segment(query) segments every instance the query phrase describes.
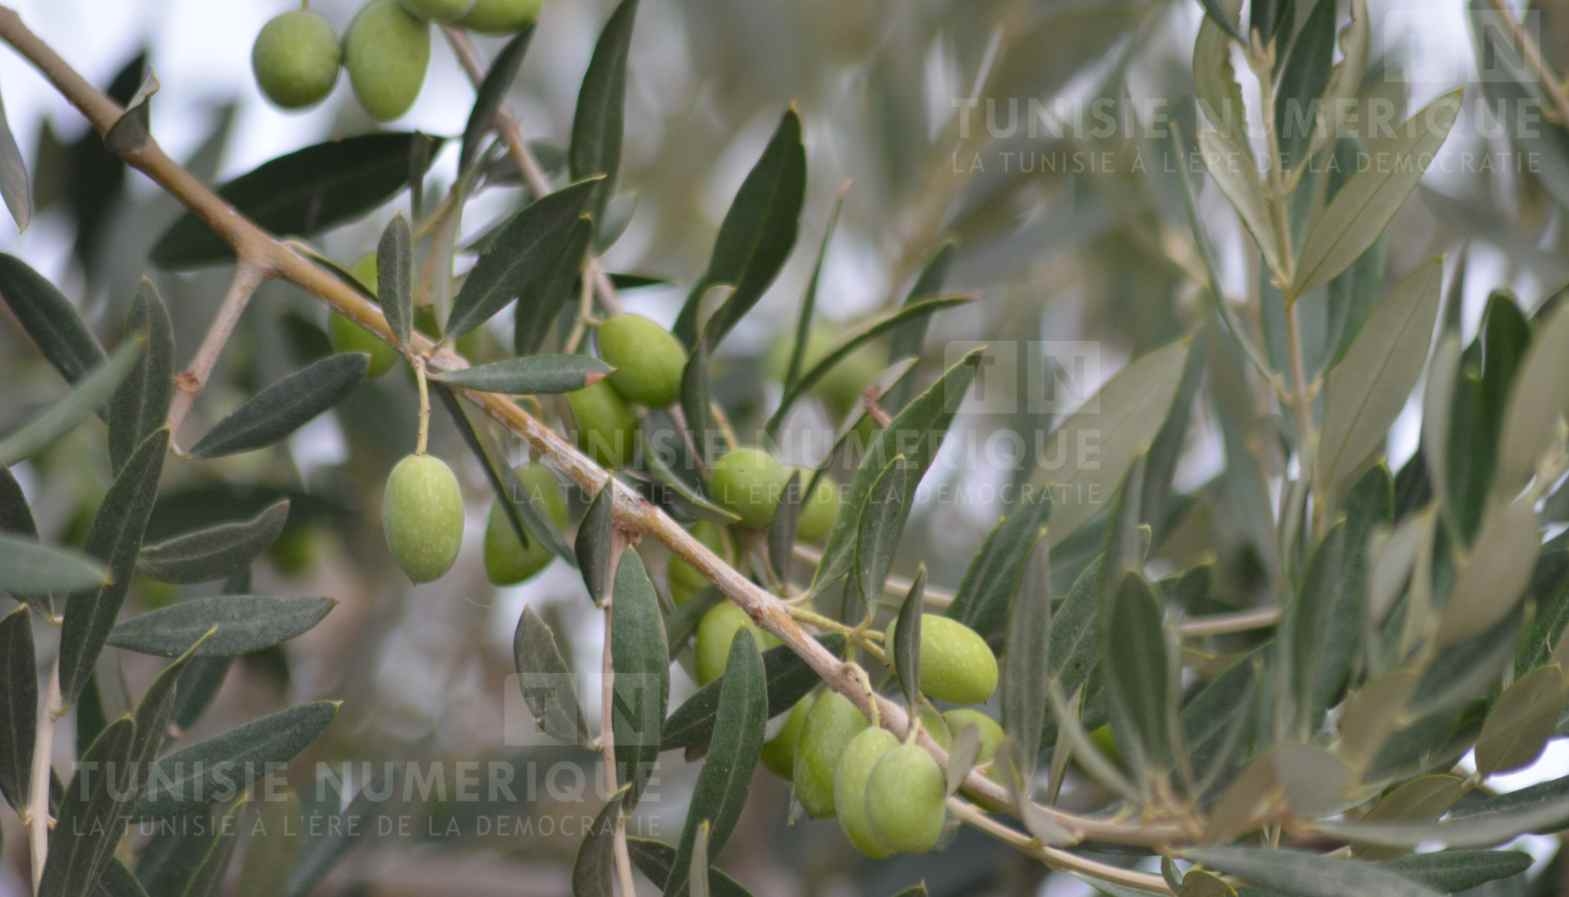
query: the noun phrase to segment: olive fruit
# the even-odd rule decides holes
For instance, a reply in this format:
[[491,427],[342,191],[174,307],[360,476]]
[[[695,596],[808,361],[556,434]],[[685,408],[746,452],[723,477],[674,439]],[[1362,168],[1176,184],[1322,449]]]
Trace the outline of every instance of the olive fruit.
[[900,746],[899,739],[892,733],[879,727],[870,727],[863,730],[849,742],[837,766],[834,782],[834,803],[841,828],[852,845],[863,854],[875,860],[893,854],[873,828],[868,813],[868,784],[873,770],[886,754]]
[[[810,495],[803,502],[797,522],[797,538],[816,543],[826,537],[832,529],[840,512],[841,491],[838,483],[829,475],[825,473],[818,480]],[[803,490],[811,480],[812,471],[800,469],[800,482]]]
[[[683,604],[705,588],[709,581],[698,569],[678,556],[671,555],[667,567],[667,578],[672,600],[677,605]],[[723,528],[710,520],[699,520],[691,529],[692,536],[719,555],[728,562],[731,558]]]
[[536,19],[543,0],[476,0],[473,7],[459,22],[464,28],[481,33],[497,35],[516,32]]
[[700,684],[705,685],[719,678],[725,671],[728,661],[731,643],[738,632],[743,629],[751,631],[761,652],[778,644],[778,640],[753,622],[746,612],[736,605],[727,601],[721,601],[705,612],[697,627],[695,653],[697,678]]
[[404,9],[412,15],[423,20],[432,20],[442,22],[456,22],[471,12],[475,0],[400,0]]
[[978,730],[980,746],[977,761],[983,763],[990,761],[995,755],[1004,735],[1003,729],[997,721],[980,711],[970,708],[958,708],[944,712],[942,716],[950,732],[955,738],[963,728],[974,727]]
[[727,453],[714,464],[709,477],[709,493],[724,507],[737,515],[746,526],[758,529],[766,528],[773,518],[790,474],[788,468],[763,450],[755,448],[737,448]]
[[825,691],[816,700],[808,714],[796,748],[795,764],[792,776],[795,796],[809,815],[815,818],[828,818],[835,813],[834,786],[838,763],[850,741],[869,725],[867,719],[849,699],[834,691]]
[[601,380],[568,394],[566,398],[576,423],[577,445],[600,465],[613,468],[628,465],[634,457],[639,423],[635,413],[607,381]]
[[252,49],[251,61],[254,75],[261,90],[274,104],[286,109],[304,108],[322,101],[331,91],[338,77],[341,55],[338,39],[330,23],[320,14],[306,10],[296,10],[280,14],[266,23],[258,34]]
[[[367,373],[372,378],[381,376],[393,366],[400,356],[398,350],[375,335],[343,315],[334,312],[329,315],[328,334],[333,351],[338,353],[359,352],[369,355],[370,361]],[[378,280],[377,257],[375,253],[367,253],[354,263],[349,272],[364,289],[374,297],[378,295]]]
[[[842,416],[851,408],[866,386],[873,382],[884,368],[877,348],[864,344],[833,366],[811,386],[810,392],[824,403],[836,417]],[[837,341],[834,330],[826,326],[816,326],[809,333],[800,369],[802,376],[828,355]],[[769,376],[781,381],[786,376],[796,337],[791,333],[774,344],[765,360],[765,368]]]
[[867,785],[866,809],[871,826],[884,845],[893,852],[922,853],[934,848],[941,835],[945,818],[946,783],[944,774],[934,758],[922,748],[913,744],[904,744],[894,748],[883,755],[872,770]]
[[761,751],[761,758],[767,768],[780,777],[789,780],[793,774],[797,746],[811,708],[815,701],[815,695],[810,694],[797,701],[792,707],[783,725],[774,737],[765,743]]
[[[958,704],[975,704],[985,702],[996,689],[999,671],[996,656],[980,635],[960,622],[935,614],[923,614],[921,624],[919,685],[922,692],[933,698]],[[885,634],[886,644],[893,645],[897,619],[891,621]]]
[[268,557],[280,573],[289,577],[300,576],[307,572],[315,565],[319,555],[318,544],[321,534],[311,525],[289,523],[268,548]]
[[453,564],[461,546],[464,527],[464,510],[460,486],[451,469],[439,459],[424,453],[405,456],[394,466],[386,482],[382,510],[384,534],[390,551],[401,568],[416,583],[429,582],[442,576]]
[[[520,540],[504,507],[497,501],[492,506],[488,516],[484,540],[484,564],[488,579],[495,585],[514,585],[529,579],[548,565],[555,556],[550,548],[531,535],[526,547]],[[554,474],[542,464],[522,465],[514,471],[515,481],[527,500],[531,501],[556,529],[565,529],[569,522],[568,510]]]
[[392,120],[406,113],[419,94],[425,78],[431,51],[430,25],[407,12],[397,0],[369,0],[351,22],[344,39],[344,63],[356,96],[368,114],[380,121]]
[[608,319],[597,328],[596,339],[600,357],[616,370],[607,378],[617,392],[627,400],[653,408],[666,407],[679,398],[687,357],[685,347],[674,335],[649,318],[634,314],[619,314]]

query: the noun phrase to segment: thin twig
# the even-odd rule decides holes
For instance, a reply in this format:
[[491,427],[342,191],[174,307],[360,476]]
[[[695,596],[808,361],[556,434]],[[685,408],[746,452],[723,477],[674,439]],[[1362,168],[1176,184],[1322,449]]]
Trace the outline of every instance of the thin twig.
[[1538,43],[1525,28],[1521,21],[1516,19],[1513,12],[1504,0],[1491,0],[1491,4],[1511,33],[1519,48],[1524,60],[1542,82],[1552,102],[1554,116],[1559,125],[1569,125],[1569,92],[1548,63]]
[[[884,583],[884,597],[894,600],[882,602],[894,606],[901,605],[913,585],[913,580],[891,573]],[[928,583],[923,592],[925,606],[939,609],[948,607],[955,599],[955,593]],[[822,564],[823,552],[816,547],[798,544],[792,549],[795,557],[814,566]]]
[[[611,486],[615,521],[622,531],[653,537],[695,568],[763,628],[785,643],[830,687],[845,695],[869,716],[876,712],[897,735],[906,732],[909,715],[896,703],[858,688],[853,671],[859,667],[843,662],[791,619],[789,606],[733,568],[667,514],[603,470],[561,435],[506,396],[462,389],[462,396],[529,444],[534,452],[591,494]],[[257,226],[185,170],[150,139],[121,156],[187,206],[243,257],[264,260],[273,273],[321,299],[331,308],[391,345],[397,341],[380,309],[352,287]],[[79,75],[54,50],[30,31],[12,8],[0,6],[0,36],[46,76],[72,104],[84,113],[102,136],[119,118],[123,110]],[[1037,811],[1082,839],[1155,848],[1185,842],[1197,836],[1188,824],[1164,819],[1130,821],[1084,816],[1042,805]],[[439,347],[416,331],[409,347],[440,371],[467,368],[468,362],[450,347]],[[1006,789],[976,770],[965,777],[964,790],[980,799],[1006,805],[1011,799]],[[944,767],[947,751],[924,733],[919,742]]]
[[991,817],[978,807],[958,797],[951,797],[948,801],[949,810],[964,822],[988,834],[1024,854],[1037,860],[1054,869],[1080,873],[1102,881],[1156,893],[1171,893],[1163,876],[1126,869],[1076,855],[1070,852],[1041,844],[1038,840],[1015,829]]
[[236,268],[229,287],[189,366],[175,378],[176,392],[171,402],[168,418],[168,426],[172,437],[176,437],[180,427],[195,401],[205,386],[216,363],[255,292],[268,276],[267,267],[242,257]]
[[28,800],[28,817],[34,894],[39,892],[48,853],[48,836],[52,823],[49,802],[52,767],[53,738],[61,696],[58,657],[51,669],[48,689],[37,717],[34,748],[30,777],[30,794]]
[[1181,623],[1178,628],[1181,636],[1193,638],[1215,636],[1239,633],[1272,627],[1277,624],[1281,616],[1281,610],[1277,607],[1267,607],[1229,614],[1220,614],[1189,619]]

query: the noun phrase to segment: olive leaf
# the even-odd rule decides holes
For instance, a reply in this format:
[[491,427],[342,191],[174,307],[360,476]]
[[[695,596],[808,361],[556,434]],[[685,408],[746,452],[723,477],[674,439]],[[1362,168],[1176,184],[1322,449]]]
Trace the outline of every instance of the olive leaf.
[[589,738],[585,718],[577,696],[572,669],[562,655],[555,634],[547,622],[531,606],[525,606],[514,634],[513,654],[520,692],[536,722],[545,733],[568,744],[589,744]]
[[580,217],[573,223],[561,242],[561,250],[541,281],[532,289],[523,293],[519,305],[514,312],[513,350],[520,356],[537,352],[549,336],[558,319],[567,310],[574,307],[579,293],[585,258],[594,232],[594,222],[585,215]]
[[111,462],[117,471],[140,442],[163,424],[168,415],[174,389],[174,344],[172,322],[163,300],[150,280],[144,278],[140,283],[129,315],[128,332],[145,335],[146,349],[129,376],[115,392],[108,415]]
[[1026,777],[1032,777],[1040,750],[1048,700],[1046,692],[1052,673],[1051,643],[1053,628],[1048,546],[1036,541],[1027,556],[1027,585],[1014,588],[1008,617],[1002,674],[1002,714],[1004,729],[1018,743]]
[[25,231],[32,218],[32,188],[24,157],[13,136],[5,111],[3,99],[0,99],[0,195],[20,231]]
[[112,582],[111,572],[94,558],[76,550],[45,545],[30,539],[0,534],[0,590],[19,595],[30,595],[88,590],[108,585]]
[[170,583],[194,583],[221,579],[244,567],[270,547],[282,532],[289,516],[290,503],[287,498],[270,505],[250,519],[219,524],[181,534],[141,548],[136,567],[139,574]]
[[1569,379],[1569,304],[1561,303],[1536,325],[1530,348],[1516,375],[1503,416],[1503,426],[1495,470],[1493,492],[1500,497],[1512,497],[1536,471],[1537,463],[1556,437],[1558,419],[1569,414],[1569,405],[1561,386]]
[[131,754],[137,726],[128,715],[111,723],[82,755],[77,773],[65,790],[48,841],[48,853],[38,890],[39,897],[76,897],[93,892],[130,820],[124,812],[126,803],[135,798],[138,769]]
[[907,707],[915,708],[921,693],[920,686],[920,666],[921,626],[925,603],[926,568],[923,562],[919,567],[910,587],[898,611],[891,654],[899,681],[902,687]]
[[623,785],[610,798],[596,816],[590,829],[579,846],[572,870],[572,897],[615,897],[614,859],[615,837],[619,820],[630,785]]
[[1050,494],[1045,490],[1030,489],[1025,491],[998,522],[970,562],[946,614],[978,632],[990,641],[999,640],[1033,552],[1041,540],[1051,511]]
[[1232,39],[1245,46],[1248,42],[1241,32],[1240,19],[1239,14],[1234,10],[1229,10],[1222,4],[1222,0],[1200,0],[1206,14],[1207,20],[1213,22],[1225,32]]
[[479,86],[462,134],[460,148],[459,171],[467,171],[478,159],[483,140],[494,128],[497,114],[502,108],[506,98],[516,80],[533,32],[533,24],[525,26],[509,39],[494,59]]
[[637,549],[623,551],[615,572],[610,619],[614,702],[613,736],[617,763],[631,788],[626,800],[628,807],[634,806],[657,761],[669,694],[669,657],[667,639],[656,591]]
[[1343,897],[1348,894],[1378,894],[1384,897],[1436,897],[1440,892],[1403,875],[1380,866],[1355,860],[1339,859],[1299,850],[1231,847],[1187,848],[1180,855],[1215,870],[1237,876],[1255,884],[1302,897]]
[[[801,375],[816,308],[818,293],[829,248],[843,209],[846,191],[842,188],[835,196],[834,204],[829,214],[819,246],[815,261],[803,297],[783,381],[784,388],[789,391],[798,381]],[[782,418],[782,414],[776,411],[773,418]]]
[[1534,563],[1540,551],[1535,510],[1523,501],[1495,506],[1488,514],[1468,556],[1458,569],[1448,601],[1443,608],[1438,634],[1439,642],[1447,644],[1483,632],[1501,621],[1517,606],[1529,581]]
[[104,362],[105,352],[72,305],[52,284],[16,256],[0,253],[0,295],[18,322],[46,358],[69,383],[75,383]]
[[217,458],[267,447],[287,437],[313,418],[336,405],[365,378],[369,367],[369,355],[351,352],[333,355],[318,361],[266,387],[212,427],[189,451],[198,458]]
[[177,656],[187,650],[210,629],[216,628],[216,633],[201,642],[197,653],[203,657],[230,656],[251,653],[280,644],[314,628],[337,604],[332,599],[317,597],[278,597],[259,595],[220,595],[193,598],[125,620],[111,631],[107,644],[140,653],[169,657]]
[[[700,688],[671,714],[664,724],[661,751],[680,749],[689,750],[705,746],[711,740],[723,680],[715,680]],[[777,645],[763,653],[764,675],[768,699],[768,713],[770,718],[786,712],[810,692],[820,681],[815,671],[787,645]],[[818,636],[818,641],[825,651],[837,655],[844,649],[845,637],[837,633]]]
[[[676,848],[657,840],[634,837],[627,837],[629,852],[634,863],[650,881],[662,885],[668,878],[676,856]],[[741,885],[720,870],[710,868],[710,885],[712,897],[750,897],[749,892]]]
[[1170,768],[1173,758],[1168,701],[1170,692],[1168,654],[1160,607],[1149,584],[1134,571],[1121,577],[1109,607],[1106,630],[1102,637],[1101,653],[1107,661],[1103,668],[1118,743],[1127,754],[1136,770]]
[[131,339],[120,347],[100,365],[78,381],[65,397],[48,405],[16,429],[0,439],[0,465],[8,466],[34,456],[101,409],[126,379],[142,356],[145,343],[140,339]]
[[1199,150],[1206,167],[1236,211],[1272,270],[1280,272],[1282,251],[1275,231],[1270,223],[1270,213],[1263,185],[1251,153],[1243,149],[1244,144],[1215,127],[1202,127],[1198,135]]
[[605,378],[613,369],[598,359],[586,355],[539,354],[509,359],[451,371],[431,371],[431,379],[461,388],[514,395],[531,394],[553,394],[575,391]]
[[1499,697],[1490,710],[1476,744],[1476,762],[1478,774],[1484,776],[1513,771],[1529,765],[1539,757],[1554,733],[1559,718],[1569,701],[1569,685],[1561,668],[1555,665],[1540,667],[1511,684]]
[[601,607],[610,595],[614,579],[617,550],[614,526],[614,500],[615,484],[613,478],[607,478],[591,502],[577,533],[574,548],[580,571],[591,600]]
[[693,844],[689,866],[688,894],[692,897],[711,897],[709,851],[712,828],[711,822],[705,819],[699,824]]
[[628,58],[637,9],[637,0],[623,0],[608,19],[597,41],[580,89],[573,120],[568,155],[568,169],[573,180],[596,175],[604,175],[592,204],[592,217],[597,222],[604,222],[606,205],[613,191],[620,163]]
[[38,679],[29,607],[23,605],[0,618],[0,670],[3,670],[6,687],[0,689],[0,795],[19,813],[24,812],[28,804],[38,702]]
[[1283,58],[1275,95],[1275,129],[1278,139],[1281,164],[1290,169],[1306,158],[1306,152],[1314,137],[1320,100],[1329,84],[1337,35],[1335,24],[1338,4],[1315,3]]
[[854,583],[844,591],[844,600],[838,615],[841,621],[854,622],[874,610],[880,598],[909,513],[914,490],[910,485],[911,468],[903,455],[897,455],[887,463],[860,506],[852,510],[858,522],[854,550]]
[[386,317],[388,325],[400,346],[406,346],[409,342],[413,323],[414,263],[412,243],[413,239],[408,221],[400,212],[388,223],[379,241],[377,251],[377,298]]
[[1532,864],[1531,856],[1523,851],[1509,850],[1447,850],[1423,854],[1403,856],[1381,863],[1382,867],[1447,893],[1467,892],[1490,882],[1513,877],[1526,871]]
[[[380,132],[319,143],[272,160],[218,188],[219,196],[263,229],[278,234],[310,236],[355,219],[386,202],[409,184],[411,172],[424,173],[413,161],[420,160],[428,167],[442,141],[418,132]],[[220,262],[232,256],[230,245],[193,212],[188,212],[166,231],[152,249],[152,262],[165,269],[191,268]]]

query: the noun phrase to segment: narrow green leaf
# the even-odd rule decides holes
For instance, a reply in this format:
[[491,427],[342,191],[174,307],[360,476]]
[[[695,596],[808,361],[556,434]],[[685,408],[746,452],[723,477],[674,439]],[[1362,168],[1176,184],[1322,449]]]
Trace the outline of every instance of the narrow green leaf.
[[0,534],[0,590],[20,595],[30,595],[87,590],[107,585],[111,579],[110,572],[92,557],[72,549],[44,545],[33,540]]
[[408,221],[401,212],[389,222],[380,239],[377,251],[377,297],[388,323],[400,346],[406,346],[409,342],[413,320],[414,264],[412,243],[413,239]]
[[[1111,495],[1138,457],[1152,444],[1169,414],[1185,367],[1190,340],[1181,340],[1135,360],[1108,380],[1104,386],[1052,432],[1039,456],[1045,460],[1034,476],[1033,482],[1053,496],[1051,523],[1044,539],[1054,548],[1099,512],[1107,496]],[[1098,448],[1091,452],[1083,447],[1093,444]]]
[[711,897],[709,852],[712,829],[711,822],[705,819],[699,824],[693,844],[688,870],[689,878],[689,897]]
[[[705,747],[711,739],[723,681],[717,680],[700,688],[674,711],[664,725],[661,751]],[[815,671],[786,645],[777,645],[762,654],[768,699],[768,711],[770,718],[786,712],[810,692],[820,681]],[[845,643],[844,637],[836,633],[817,637],[824,650],[837,655],[842,651]]]
[[1121,580],[1109,609],[1107,630],[1102,639],[1102,653],[1107,661],[1102,670],[1119,744],[1129,755],[1133,768],[1169,768],[1173,761],[1168,700],[1170,695],[1168,654],[1160,607],[1149,585],[1137,573],[1129,572]]
[[69,383],[75,383],[104,362],[105,352],[68,299],[47,280],[16,256],[0,253],[0,294],[21,326],[46,358]]
[[1336,20],[1337,2],[1316,2],[1283,60],[1275,97],[1275,115],[1281,162],[1290,169],[1303,160],[1314,135],[1320,99],[1329,83],[1337,35]]
[[593,220],[604,223],[606,205],[613,191],[620,163],[628,57],[637,9],[637,0],[624,0],[616,8],[600,34],[579,91],[572,127],[568,158],[570,176],[575,180],[597,175],[604,175],[593,203]]
[[115,353],[79,381],[66,396],[50,404],[0,440],[0,466],[8,466],[32,457],[100,410],[126,379],[141,356],[145,343],[140,339],[131,339],[117,349]]
[[1512,497],[1536,471],[1537,464],[1556,438],[1558,419],[1569,415],[1569,392],[1562,388],[1569,379],[1569,303],[1561,303],[1549,315],[1536,324],[1531,346],[1515,375],[1504,417],[1492,492],[1501,499]]
[[510,39],[494,59],[479,86],[462,135],[458,170],[467,171],[478,159],[484,138],[494,129],[496,116],[516,80],[534,29],[530,23]]
[[31,613],[25,604],[0,619],[0,666],[6,686],[0,689],[0,795],[20,814],[28,805],[38,700],[38,673],[31,630]]
[[192,869],[182,897],[220,897],[226,871],[238,844],[241,827],[238,817],[249,804],[250,796],[244,795],[230,805],[222,817],[215,822],[210,830],[207,847],[196,866]]
[[1299,850],[1229,847],[1184,849],[1182,855],[1209,868],[1240,877],[1255,884],[1302,897],[1343,897],[1350,894],[1386,897],[1437,897],[1439,892],[1383,867],[1354,860],[1325,857],[1318,854]]
[[709,351],[700,344],[691,349],[682,377],[680,403],[689,431],[692,435],[698,461],[705,464],[709,459],[709,435],[713,430],[707,363]]
[[1450,427],[1450,411],[1453,407],[1456,384],[1460,371],[1461,353],[1457,335],[1452,333],[1442,337],[1433,353],[1423,397],[1421,428],[1421,452],[1440,507],[1453,525],[1458,525],[1454,507],[1449,495],[1449,469],[1448,454]]
[[140,442],[165,423],[174,391],[174,345],[172,323],[163,300],[150,280],[144,278],[140,284],[129,316],[128,333],[144,335],[146,342],[146,351],[114,394],[108,417],[111,462],[118,471]]
[[169,440],[168,429],[161,429],[145,439],[118,474],[101,503],[86,540],[87,552],[107,564],[112,582],[97,589],[72,593],[67,601],[61,634],[59,665],[63,704],[70,706],[80,694],[109,635],[128,590],[149,517],[153,508]]
[[1356,589],[1348,588],[1344,578],[1353,548],[1349,544],[1348,525],[1344,520],[1333,527],[1315,549],[1295,600],[1284,610],[1281,645],[1287,652],[1281,673],[1287,678],[1287,694],[1295,706],[1295,732],[1304,737],[1314,731],[1319,719],[1341,689],[1359,650],[1359,638],[1363,627],[1362,596]]
[[135,762],[143,764],[152,762],[162,750],[169,735],[168,731],[176,706],[177,686],[204,639],[210,638],[210,633],[201,637],[188,650],[162,669],[150,684],[133,711],[136,730],[130,755]]
[[1438,636],[1441,643],[1448,644],[1487,630],[1505,618],[1518,604],[1528,583],[1540,548],[1535,510],[1523,501],[1493,507],[1488,513],[1468,556],[1457,572],[1447,603],[1443,607]]
[[24,157],[13,136],[4,108],[3,100],[0,100],[0,194],[17,225],[18,231],[25,231],[30,221],[32,213],[32,188]]
[[[263,229],[279,235],[313,236],[347,221],[356,220],[406,188],[412,171],[423,173],[412,163],[421,159],[428,166],[442,140],[415,132],[379,132],[316,144],[272,160],[218,188],[219,195]],[[152,259],[159,267],[171,269],[190,268],[219,262],[232,256],[230,246],[193,213],[188,213],[166,231],[152,250]]]
[[514,312],[514,352],[521,356],[538,352],[563,314],[576,307],[586,255],[594,232],[594,225],[590,218],[583,216],[574,222],[562,242],[562,248],[546,277],[535,287],[523,293]]
[[1382,863],[1382,867],[1446,893],[1466,892],[1490,882],[1513,877],[1526,871],[1532,864],[1531,855],[1522,851],[1450,850],[1405,856]]
[[1201,155],[1209,172],[1235,209],[1268,263],[1271,270],[1280,271],[1282,251],[1271,223],[1267,199],[1252,155],[1230,135],[1215,127],[1204,127],[1199,131],[1198,142]]
[[994,643],[1004,635],[1004,627],[1009,617],[1010,603],[1014,601],[1030,558],[1044,532],[1051,509],[1050,494],[1045,490],[1031,489],[1024,492],[994,528],[970,563],[946,615],[963,623]]
[[854,549],[854,583],[845,590],[845,601],[838,615],[841,621],[854,622],[876,608],[910,511],[914,492],[911,468],[902,454],[888,462],[859,507],[853,509],[857,522],[857,534]]
[[148,785],[133,813],[139,819],[164,819],[205,806],[228,789],[248,787],[267,773],[269,764],[287,763],[312,743],[331,724],[339,706],[337,702],[321,701],[292,707],[257,719],[159,758],[147,777]]
[[781,493],[777,507],[767,532],[768,558],[771,570],[780,581],[786,581],[796,539],[799,519],[802,508],[805,487],[800,470],[792,470]]
[[776,433],[795,402],[809,391],[837,365],[856,351],[889,331],[897,330],[910,323],[924,319],[939,311],[973,301],[974,296],[959,295],[929,299],[903,306],[896,310],[867,322],[848,334],[827,351],[820,360],[786,388],[779,406],[764,427],[770,433]]
[[[665,456],[665,452],[660,449],[659,433],[651,427],[645,426],[639,429],[638,437],[643,446],[642,458],[646,473],[654,482],[668,490],[660,498],[694,515],[726,527],[739,523],[739,516],[712,501],[695,485],[679,472]],[[684,452],[684,445],[676,450]],[[677,463],[684,463],[684,457]]]
[[842,212],[846,191],[842,188],[837,193],[825,227],[816,258],[803,298],[783,383],[786,390],[794,386],[801,375],[806,350],[811,333],[820,283],[830,244]]
[[[805,192],[806,166],[799,115],[793,106],[785,112],[767,147],[740,187],[720,227],[706,272],[692,288],[672,330],[690,348],[697,343],[700,332],[707,347],[712,348],[754,307],[785,262],[795,242]],[[700,320],[702,299],[711,286],[727,284],[735,289],[705,323]]]
[[982,746],[979,728],[975,725],[965,724],[951,732],[951,745],[948,752],[948,761],[945,768],[946,792],[949,797],[959,791],[968,775],[977,764]]
[[515,395],[530,394],[554,394],[574,391],[601,380],[613,370],[599,359],[584,355],[542,354],[508,359],[458,370],[431,372],[431,379],[466,389]]
[[531,606],[525,606],[514,634],[513,655],[521,694],[536,722],[545,733],[568,744],[588,745],[589,739],[585,717],[577,696],[573,671],[561,653],[555,634],[547,622]]
[[123,811],[125,803],[134,797],[137,770],[130,754],[135,736],[135,723],[128,717],[122,717],[109,725],[82,756],[77,773],[67,787],[55,816],[57,821],[48,838],[48,855],[38,892],[41,897],[77,897],[93,892],[130,820]]
[[615,836],[617,822],[630,786],[622,786],[609,800],[595,817],[591,827],[579,845],[572,871],[572,897],[616,897],[614,862]]
[[212,427],[190,450],[191,455],[202,458],[216,458],[266,447],[287,437],[314,417],[336,405],[365,378],[369,364],[369,355],[351,352],[333,355],[318,361],[268,386]]
[[631,789],[627,799],[629,807],[635,804],[657,761],[669,694],[669,652],[656,590],[636,549],[624,550],[616,570],[609,623],[612,627],[611,649],[615,676],[612,684],[616,709],[613,731],[617,763]]
[[527,296],[548,281],[558,260],[569,247],[574,231],[573,225],[586,211],[599,178],[577,182],[537,200],[523,209],[501,231],[494,246],[481,255],[454,300],[446,331],[447,339],[456,339],[487,321],[515,299]]
[[1450,130],[1461,108],[1461,91],[1457,89],[1438,98],[1395,129],[1394,134],[1369,146],[1369,157],[1378,163],[1358,171],[1322,212],[1313,217],[1298,263],[1291,294],[1300,297],[1323,285],[1350,266],[1378,237],[1419,181]]
[[1234,12],[1227,10],[1220,0],[1200,0],[1208,19],[1216,24],[1231,38],[1244,46],[1248,46],[1248,40],[1241,34],[1239,18]]
[[1433,258],[1403,279],[1375,309],[1342,360],[1328,372],[1325,417],[1320,440],[1319,475],[1332,491],[1338,491],[1364,465],[1366,458],[1384,443],[1390,427],[1404,405],[1422,372],[1442,296],[1442,258]]
[[700,824],[711,823],[709,848],[714,856],[721,852],[738,820],[747,795],[753,770],[758,763],[768,717],[768,701],[764,666],[751,632],[741,629],[732,640],[720,691],[718,708],[706,760],[700,771],[669,878],[664,884],[664,894],[673,897],[687,893],[690,876],[690,863]]
[[111,859],[99,882],[95,897],[148,897],[148,893],[129,869],[117,859]]
[[137,573],[165,582],[187,584],[221,579],[246,566],[274,543],[283,530],[289,515],[290,501],[282,498],[250,519],[219,524],[181,534],[142,548],[137,563]]
[[1041,744],[1048,702],[1047,687],[1052,675],[1050,646],[1053,630],[1049,568],[1049,550],[1043,543],[1033,543],[1028,556],[1028,584],[1013,591],[1007,626],[1001,683],[1002,689],[1002,717],[1004,729],[1018,742],[1026,776],[1032,779]]
[[[388,802],[388,795],[397,795],[398,772],[381,772],[373,766],[371,772],[357,794],[341,812],[333,815],[324,826],[327,834],[310,838],[287,877],[287,897],[306,897],[355,844],[367,836],[366,821]],[[335,811],[337,804],[333,803],[327,808]]]
[[1537,669],[1512,683],[1499,697],[1490,710],[1477,742],[1475,755],[1478,774],[1484,777],[1520,769],[1534,762],[1540,755],[1553,735],[1560,716],[1569,702],[1569,685],[1561,668],[1554,664]]
[[140,653],[169,657],[177,656],[187,650],[209,629],[216,627],[217,632],[201,644],[197,655],[207,657],[247,654],[280,644],[310,630],[330,612],[337,603],[328,597],[278,597],[258,595],[221,595],[193,598],[128,619],[114,628],[108,639],[108,644]]
[[[628,846],[633,862],[646,877],[657,885],[662,885],[668,878],[676,856],[676,848],[657,840],[628,837]],[[710,884],[712,897],[750,897],[749,892],[741,885],[720,870],[710,869]]]
[[919,668],[921,639],[921,624],[924,613],[925,600],[926,568],[922,562],[898,612],[892,649],[892,656],[899,681],[902,687],[907,707],[916,708],[920,693]]
[[1210,122],[1224,130],[1238,146],[1246,147],[1245,130],[1247,119],[1245,106],[1232,61],[1233,41],[1220,22],[1240,19],[1242,0],[1216,0],[1224,4],[1223,17],[1206,15],[1198,30],[1192,56],[1195,92],[1199,107]]
[[578,530],[574,548],[579,568],[590,597],[596,606],[602,606],[611,595],[617,552],[614,525],[614,478],[608,478],[593,499]]

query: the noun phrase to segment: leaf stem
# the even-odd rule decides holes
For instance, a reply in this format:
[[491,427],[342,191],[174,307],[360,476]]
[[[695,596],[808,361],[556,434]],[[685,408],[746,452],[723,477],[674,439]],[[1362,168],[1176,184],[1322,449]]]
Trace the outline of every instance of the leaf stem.
[[48,853],[48,834],[53,824],[49,806],[49,798],[52,770],[53,737],[61,699],[58,656],[52,665],[47,692],[37,717],[33,755],[29,782],[28,819],[34,894],[39,893]]
[[175,377],[176,392],[172,400],[167,421],[171,436],[177,435],[182,423],[207,382],[216,363],[255,292],[269,275],[269,267],[241,255],[226,293],[188,368]]

